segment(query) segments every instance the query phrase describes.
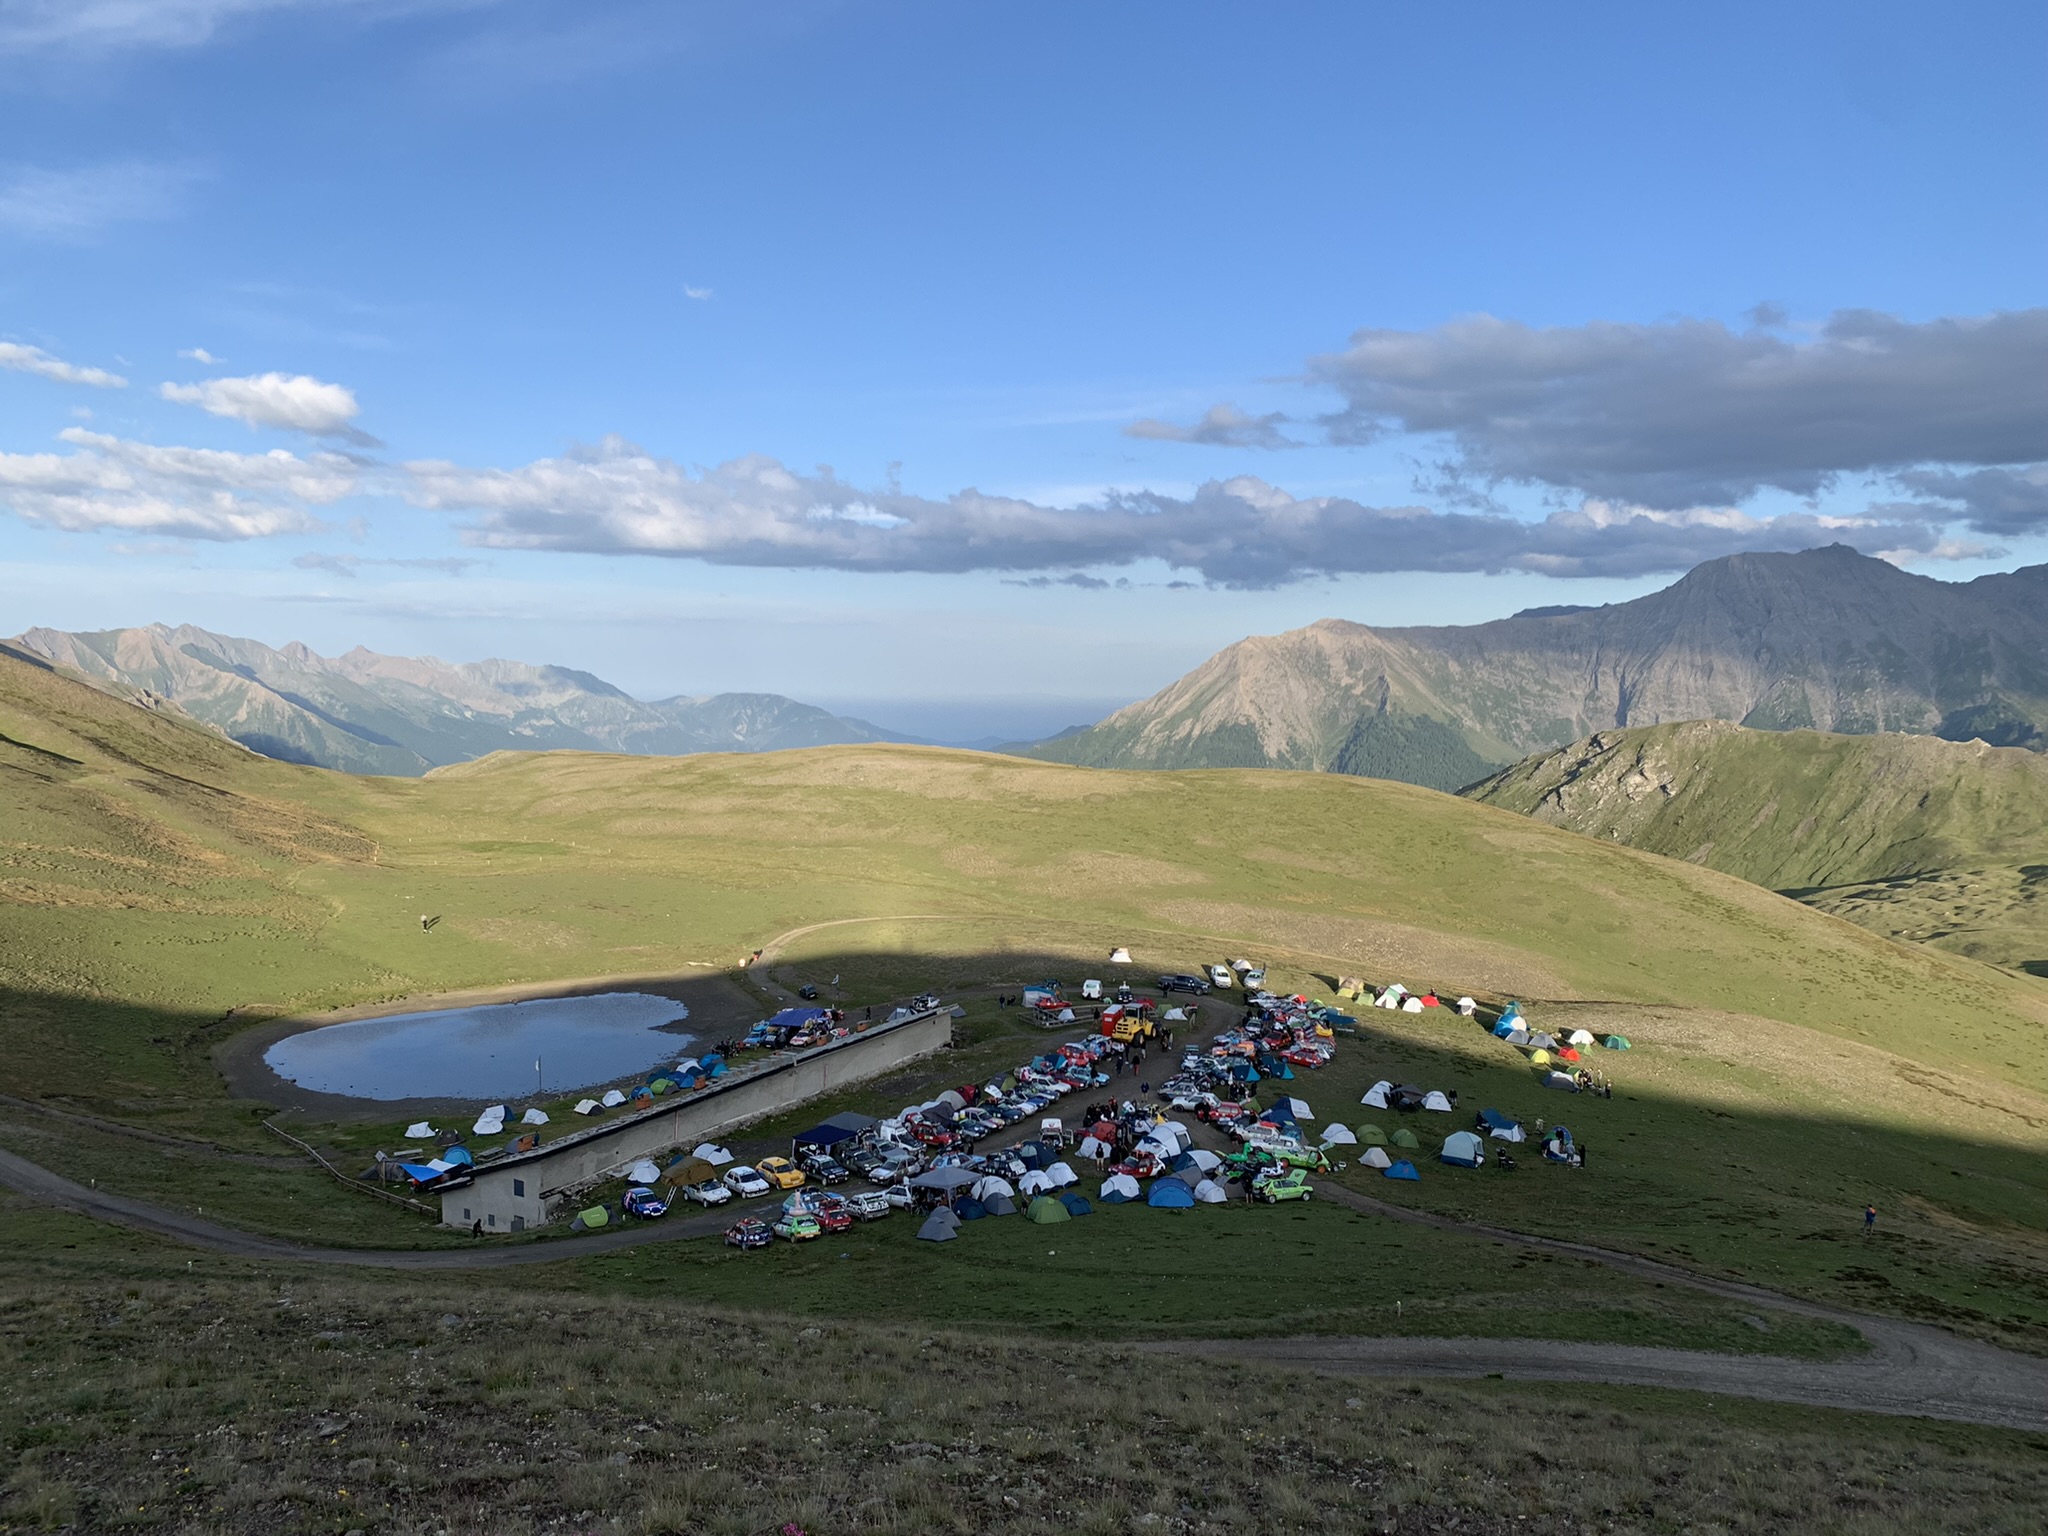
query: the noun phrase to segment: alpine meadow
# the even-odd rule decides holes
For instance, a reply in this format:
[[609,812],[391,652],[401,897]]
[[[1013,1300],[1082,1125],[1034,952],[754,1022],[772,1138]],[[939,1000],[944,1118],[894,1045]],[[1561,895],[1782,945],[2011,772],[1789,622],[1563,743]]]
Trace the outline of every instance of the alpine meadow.
[[2048,149],[2048,12],[2014,4],[1439,10],[1311,3],[1287,8],[515,0],[0,0],[0,1056],[0,1532],[92,1536],[2036,1536],[2048,1494],[2048,203],[2025,196]]

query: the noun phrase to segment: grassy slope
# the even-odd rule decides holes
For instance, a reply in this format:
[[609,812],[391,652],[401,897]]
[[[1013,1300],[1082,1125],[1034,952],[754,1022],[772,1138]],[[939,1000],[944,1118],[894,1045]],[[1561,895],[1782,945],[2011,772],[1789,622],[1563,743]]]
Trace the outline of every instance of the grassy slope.
[[1704,864],[1804,899],[1888,935],[1917,940],[1999,965],[2048,970],[2048,756],[1906,735],[1855,736],[1747,730],[1720,722],[1700,721],[1612,732],[1516,764],[1470,791],[1471,797],[1595,837]]
[[[1045,973],[1088,974],[1111,942],[1132,944],[1142,969],[1254,952],[1309,989],[1342,972],[1531,998],[1607,1003],[1645,1050],[1609,1064],[1625,1091],[1613,1104],[1573,1106],[1601,1153],[1598,1182],[1430,1178],[1401,1197],[1661,1252],[1835,1295],[1868,1269],[1891,1290],[1871,1299],[1910,1312],[1970,1305],[1979,1329],[2030,1340],[2048,1317],[2042,1126],[2048,1126],[2048,996],[2033,984],[1933,952],[1907,950],[1712,871],[1602,844],[1418,788],[1312,775],[1103,773],[919,748],[841,748],[763,758],[497,757],[414,781],[358,780],[256,762],[191,734],[139,742],[126,758],[181,752],[186,777],[231,789],[203,825],[104,745],[113,727],[68,693],[32,709],[18,699],[2,730],[83,763],[80,775],[7,783],[28,833],[10,853],[20,885],[7,916],[6,1087],[268,1153],[205,1064],[229,1008],[331,1005],[458,987],[723,963],[788,928],[855,917],[946,917],[824,928],[792,948],[791,966],[845,977],[849,1001],[879,1000],[935,979],[948,991]],[[1530,1117],[1546,1111],[1523,1067],[1468,1026],[1457,1036],[1433,1019],[1356,1044],[1309,1095],[1328,1116],[1377,1076],[1427,1076]],[[1828,1258],[1831,1237],[1865,1198],[1879,1198],[1903,1245],[1889,1269]],[[163,805],[163,852],[98,833],[68,807]],[[288,1230],[293,1194],[270,1181],[255,1219]],[[274,848],[250,829],[280,816],[308,830]],[[123,730],[176,730],[107,700]],[[388,1220],[381,1209],[351,1216],[350,1236]],[[1937,1278],[1929,1255],[1946,1245],[1956,1262]],[[444,915],[434,935],[419,932],[421,911]]]
[[[753,1535],[795,1522],[806,1532],[1238,1533],[1663,1531],[1906,1533],[1940,1528],[2014,1536],[2034,1530],[2048,1485],[2048,1451],[2040,1437],[1649,1391],[1482,1382],[1419,1386],[1129,1353],[1107,1343],[992,1336],[988,1330],[737,1314],[670,1294],[611,1300],[527,1292],[436,1277],[349,1281],[201,1262],[65,1217],[0,1205],[0,1361],[11,1386],[0,1405],[0,1441],[11,1454],[0,1488],[0,1528],[214,1533],[392,1531]],[[749,1260],[765,1292],[775,1255]]]

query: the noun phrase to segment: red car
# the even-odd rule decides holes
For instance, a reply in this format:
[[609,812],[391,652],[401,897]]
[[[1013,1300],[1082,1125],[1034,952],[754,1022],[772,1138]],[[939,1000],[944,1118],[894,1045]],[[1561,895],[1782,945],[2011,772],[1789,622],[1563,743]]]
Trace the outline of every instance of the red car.
[[911,1133],[914,1139],[923,1145],[943,1148],[952,1146],[955,1139],[952,1133],[935,1124],[920,1121],[911,1125]]
[[826,1234],[835,1235],[850,1231],[854,1223],[854,1217],[844,1200],[834,1197],[820,1203],[812,1212]]
[[1161,1171],[1163,1166],[1157,1157],[1148,1152],[1135,1152],[1115,1167],[1115,1172],[1141,1179],[1155,1178]]

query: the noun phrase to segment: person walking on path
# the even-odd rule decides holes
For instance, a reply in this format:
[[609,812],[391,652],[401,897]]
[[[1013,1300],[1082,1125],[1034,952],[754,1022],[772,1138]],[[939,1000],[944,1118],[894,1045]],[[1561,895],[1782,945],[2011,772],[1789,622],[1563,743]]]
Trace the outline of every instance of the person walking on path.
[[1868,1204],[1864,1210],[1863,1223],[1863,1232],[1867,1236],[1874,1232],[1877,1220],[1877,1209],[1874,1204]]

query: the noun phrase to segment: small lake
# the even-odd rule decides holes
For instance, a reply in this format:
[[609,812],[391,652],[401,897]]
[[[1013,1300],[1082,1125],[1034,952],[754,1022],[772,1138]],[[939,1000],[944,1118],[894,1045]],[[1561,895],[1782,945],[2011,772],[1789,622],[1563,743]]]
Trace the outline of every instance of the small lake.
[[376,1100],[437,1098],[510,1101],[536,1097],[536,1059],[545,1091],[556,1094],[630,1078],[691,1053],[690,1036],[660,1027],[688,1017],[688,1007],[672,999],[639,993],[610,993],[431,1011],[331,1024],[281,1039],[266,1052],[265,1064],[280,1077],[310,1091]]

